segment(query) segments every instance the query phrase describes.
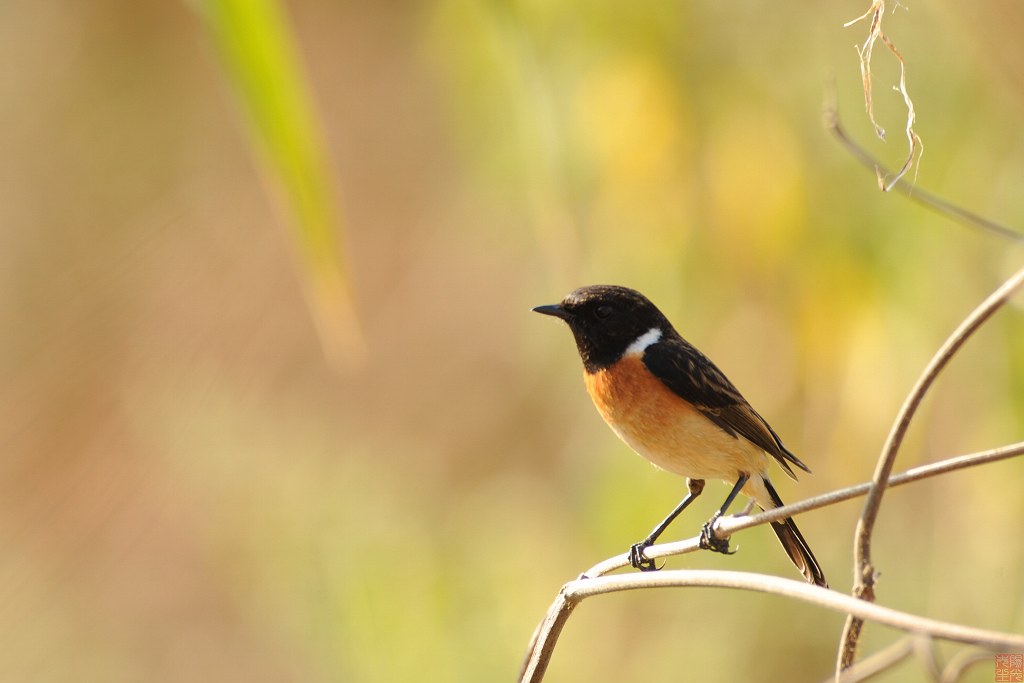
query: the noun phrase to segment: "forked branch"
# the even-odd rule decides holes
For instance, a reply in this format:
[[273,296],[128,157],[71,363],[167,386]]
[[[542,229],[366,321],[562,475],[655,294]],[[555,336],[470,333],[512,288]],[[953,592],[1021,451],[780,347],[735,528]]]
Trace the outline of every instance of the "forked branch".
[[[876,466],[871,487],[855,531],[853,596],[868,601],[874,601],[875,570],[871,558],[871,538],[884,493],[889,483],[891,470],[910,423],[924,397],[936,378],[963,345],[1011,296],[1024,282],[1024,268],[1021,268],[972,311],[940,348],[928,365],[903,405],[891,430]],[[851,614],[845,623],[837,664],[837,680],[841,671],[851,666],[854,660],[863,619]]]

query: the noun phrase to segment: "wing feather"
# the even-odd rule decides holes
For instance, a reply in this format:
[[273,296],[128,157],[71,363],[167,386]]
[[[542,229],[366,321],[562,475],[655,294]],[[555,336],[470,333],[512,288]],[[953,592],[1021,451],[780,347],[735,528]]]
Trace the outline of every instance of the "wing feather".
[[706,417],[730,435],[747,439],[776,459],[786,473],[796,479],[790,464],[810,473],[809,468],[787,449],[772,428],[749,404],[730,381],[708,358],[673,331],[646,349],[642,359],[646,367],[674,393],[690,403]]

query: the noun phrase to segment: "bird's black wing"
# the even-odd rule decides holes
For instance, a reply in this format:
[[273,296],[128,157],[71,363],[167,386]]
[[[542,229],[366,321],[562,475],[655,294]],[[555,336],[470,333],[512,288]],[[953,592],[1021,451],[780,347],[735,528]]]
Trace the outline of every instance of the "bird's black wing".
[[810,473],[809,468],[787,449],[766,421],[754,410],[722,372],[702,353],[676,334],[671,334],[646,348],[643,361],[648,370],[677,395],[690,403],[712,422],[734,437],[742,436],[774,457],[788,474],[795,479],[790,463]]

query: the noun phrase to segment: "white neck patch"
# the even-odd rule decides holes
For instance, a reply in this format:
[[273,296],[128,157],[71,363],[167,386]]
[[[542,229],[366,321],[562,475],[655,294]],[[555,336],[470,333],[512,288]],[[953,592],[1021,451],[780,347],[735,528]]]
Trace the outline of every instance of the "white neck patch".
[[658,341],[662,336],[662,332],[660,328],[654,327],[636,339],[626,350],[623,356],[642,356],[647,348]]

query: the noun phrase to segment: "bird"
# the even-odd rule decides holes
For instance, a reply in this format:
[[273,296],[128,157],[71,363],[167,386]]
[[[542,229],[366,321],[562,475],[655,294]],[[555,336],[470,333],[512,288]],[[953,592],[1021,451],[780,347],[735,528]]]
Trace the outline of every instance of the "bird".
[[[761,417],[715,364],[680,335],[661,311],[644,294],[624,286],[594,285],[573,290],[558,304],[534,307],[532,311],[564,320],[573,334],[583,365],[586,388],[596,407],[611,429],[631,448],[659,468],[687,478],[688,495],[646,538],[630,547],[630,565],[646,572],[660,568],[643,554],[679,514],[702,493],[707,479],[721,479],[733,487],[725,502],[702,529],[700,547],[731,555],[727,539],[716,539],[712,526],[741,492],[751,500],[747,512],[755,503],[765,510],[784,506],[769,477],[769,466],[774,460],[789,477],[796,479],[793,466],[810,474],[811,470],[789,450],[765,419]],[[784,549],[808,583],[828,588],[820,564],[791,517],[770,524]]]

